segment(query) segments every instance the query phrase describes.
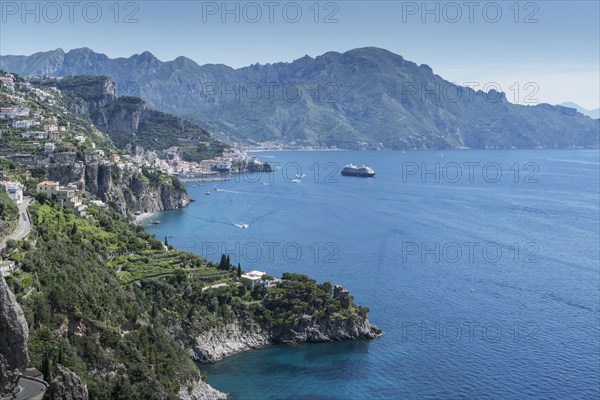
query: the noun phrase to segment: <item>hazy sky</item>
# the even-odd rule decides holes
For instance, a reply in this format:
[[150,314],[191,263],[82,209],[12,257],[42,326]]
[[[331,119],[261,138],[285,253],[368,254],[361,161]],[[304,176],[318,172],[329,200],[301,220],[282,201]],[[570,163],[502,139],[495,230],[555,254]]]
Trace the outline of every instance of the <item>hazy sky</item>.
[[65,51],[73,48],[88,47],[113,57],[126,57],[148,50],[162,60],[171,60],[183,54],[199,63],[221,63],[236,67],[257,63],[291,61],[307,54],[313,57],[332,50],[342,52],[356,47],[373,46],[385,48],[417,63],[430,65],[437,74],[456,83],[477,82],[482,87],[495,81],[511,101],[560,103],[564,101],[573,101],[587,108],[600,107],[600,7],[598,1],[458,1],[454,2],[418,1],[258,1],[254,2],[218,1],[84,1],[26,2],[1,0],[0,5],[0,54],[30,54],[62,47]]

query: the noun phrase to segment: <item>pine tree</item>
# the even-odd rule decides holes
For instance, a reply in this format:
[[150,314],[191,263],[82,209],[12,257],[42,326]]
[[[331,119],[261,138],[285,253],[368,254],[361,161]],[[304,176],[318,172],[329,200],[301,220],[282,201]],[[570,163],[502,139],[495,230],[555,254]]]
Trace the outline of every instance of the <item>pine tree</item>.
[[240,277],[241,277],[242,273],[241,267],[240,263],[238,263],[237,268],[237,276]]

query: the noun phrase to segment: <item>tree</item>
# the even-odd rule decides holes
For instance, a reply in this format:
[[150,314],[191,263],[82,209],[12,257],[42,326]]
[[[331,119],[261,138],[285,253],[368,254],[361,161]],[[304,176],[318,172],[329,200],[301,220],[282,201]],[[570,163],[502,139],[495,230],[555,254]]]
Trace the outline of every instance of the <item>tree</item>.
[[165,236],[164,243],[164,245],[168,247],[169,246],[167,236]]
[[237,274],[238,278],[240,278],[242,274],[241,266],[239,262],[238,264],[237,267]]
[[64,352],[63,347],[61,344],[59,348],[58,360],[58,364],[64,365]]
[[40,193],[42,192],[35,194],[35,200],[41,204],[42,205],[44,205],[49,199],[46,193]]
[[50,357],[47,351],[44,354],[42,361],[42,369],[41,373],[43,374],[44,378],[45,381],[50,382],[52,379],[52,365]]
[[227,260],[225,255],[223,254],[222,254],[220,262],[218,266],[218,269],[221,270],[226,270],[227,268]]
[[18,242],[13,239],[8,239],[6,242],[6,244],[7,248],[13,250],[18,248]]
[[226,266],[225,270],[230,270],[232,266],[231,264],[230,257],[231,256],[227,255],[226,260]]

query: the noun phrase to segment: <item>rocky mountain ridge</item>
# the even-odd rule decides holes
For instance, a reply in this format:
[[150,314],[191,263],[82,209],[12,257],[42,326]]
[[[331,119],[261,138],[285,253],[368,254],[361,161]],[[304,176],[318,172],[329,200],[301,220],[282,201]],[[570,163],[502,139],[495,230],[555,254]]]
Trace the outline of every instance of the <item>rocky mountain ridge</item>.
[[[481,81],[478,88],[473,89],[450,82],[435,74],[429,66],[416,64],[386,50],[367,46],[342,53],[329,52],[314,58],[306,56],[289,63],[259,64],[237,69],[221,65],[199,65],[184,57],[163,63],[148,52],[125,58],[113,59],[85,48],[65,52],[61,49],[27,56],[0,56],[0,67],[27,75],[67,76],[84,74],[109,76],[122,88],[128,88],[154,108],[180,115],[186,115],[199,125],[232,139],[253,143],[268,141],[300,146],[307,145],[358,149],[369,148],[403,149],[408,148],[463,148],[486,149],[535,148],[597,148],[599,144],[598,122],[580,114],[573,108],[545,104],[519,105],[511,103],[504,93],[478,90],[487,84]],[[122,90],[120,95],[132,94]]]

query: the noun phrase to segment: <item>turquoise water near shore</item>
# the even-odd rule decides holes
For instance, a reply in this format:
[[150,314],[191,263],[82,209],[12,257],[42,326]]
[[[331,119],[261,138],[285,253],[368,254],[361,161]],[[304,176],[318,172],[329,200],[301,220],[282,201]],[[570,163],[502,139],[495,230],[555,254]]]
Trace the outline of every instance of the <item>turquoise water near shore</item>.
[[[599,376],[600,372],[599,191],[599,155],[597,150],[518,151],[263,152],[257,155],[275,166],[275,173],[232,177],[231,181],[187,186],[191,196],[197,201],[185,209],[161,213],[151,218],[162,223],[146,227],[160,239],[169,235],[169,243],[218,261],[222,252],[227,252],[247,270],[258,269],[277,276],[286,271],[305,273],[320,281],[330,281],[349,288],[357,303],[371,308],[370,320],[386,333],[373,341],[270,347],[238,354],[212,365],[200,366],[208,372],[208,383],[238,399],[588,399],[600,397]],[[340,177],[339,171],[348,162],[371,165],[378,173],[374,179]]]

